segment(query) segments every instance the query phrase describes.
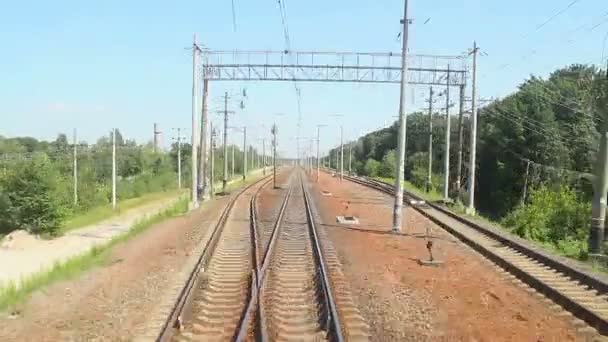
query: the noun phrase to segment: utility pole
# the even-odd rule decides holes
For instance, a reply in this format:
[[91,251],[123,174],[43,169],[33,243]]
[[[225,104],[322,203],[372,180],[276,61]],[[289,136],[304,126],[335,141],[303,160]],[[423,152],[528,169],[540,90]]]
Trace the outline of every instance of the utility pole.
[[340,181],[344,180],[343,179],[343,166],[344,162],[343,143],[343,127],[341,124],[340,129],[341,134],[340,137]]
[[181,189],[181,140],[181,129],[177,127],[177,160],[178,180],[178,189]]
[[198,60],[197,60],[199,49],[196,42],[196,33],[193,38],[192,52],[193,54],[192,91],[192,128],[191,130],[192,134],[191,141],[192,153],[191,158],[192,166],[192,170],[191,206],[193,209],[198,207],[198,195],[197,191],[198,187],[197,158],[197,138],[196,134],[197,130],[197,85],[198,77],[197,73],[198,69]]
[[[602,125],[599,150],[594,172],[595,174],[593,182],[592,214],[588,249],[591,256],[599,256],[602,252],[602,246],[605,236],[604,226],[606,215],[606,209],[608,186],[608,122],[604,121]],[[606,82],[608,82],[608,67],[606,73]]]
[[401,231],[403,199],[403,185],[405,161],[406,121],[406,91],[408,82],[407,79],[407,60],[408,28],[409,24],[408,13],[408,0],[404,0],[404,12],[402,22],[403,26],[402,41],[402,54],[401,71],[400,92],[399,115],[399,127],[398,150],[397,157],[398,161],[395,180],[395,198],[393,214],[392,230],[395,232]]
[[348,172],[349,176],[352,176],[351,165],[352,167],[352,143],[353,142],[349,143],[349,155]]
[[478,49],[476,42],[474,42],[473,51],[472,50],[473,58],[472,85],[472,99],[471,122],[470,145],[469,171],[468,190],[468,204],[467,211],[470,215],[475,213],[474,202],[475,180],[476,156],[477,111],[476,104],[476,79],[477,57]]
[[[198,180],[198,192],[203,199],[207,199],[209,195],[207,190],[208,184],[208,179],[206,170],[208,161],[208,149],[207,144],[208,128],[208,102],[209,80],[204,75],[203,86],[202,108],[201,115],[201,124],[199,161]],[[205,75],[205,70],[203,70],[203,74]]]
[[432,108],[433,102],[433,89],[431,85],[429,93],[429,107],[428,111],[429,117],[429,124],[428,128],[429,130],[428,135],[429,139],[428,148],[428,166],[426,190],[428,192],[430,192],[432,185],[432,156],[433,134],[433,120],[432,116],[433,106]]
[[116,128],[113,129],[112,140],[112,207],[115,211],[116,207]]
[[232,144],[231,147],[232,162],[231,163],[231,179],[233,179],[235,175],[235,144]]
[[247,180],[246,179],[247,171],[247,154],[246,135],[246,126],[244,126],[243,129],[243,155],[244,153],[243,160],[243,181]]
[[158,152],[159,145],[159,141],[158,137],[162,132],[158,130],[158,126],[157,123],[154,123],[153,127],[154,131],[153,140],[153,149],[154,153]]
[[272,142],[273,152],[272,150],[273,156],[273,188],[277,189],[276,182],[276,155],[277,135],[277,129],[278,131],[276,124],[273,124],[271,131],[272,135]]
[[316,181],[319,182],[320,172],[320,163],[319,156],[320,138],[320,128],[326,125],[317,125],[317,144],[316,148],[317,148],[316,152],[317,160],[317,168]]
[[528,159],[526,159],[526,167],[524,183],[523,191],[521,200],[521,204],[522,206],[526,204],[525,203],[527,195],[528,180],[529,174],[529,170],[531,161]]
[[222,192],[225,194],[227,190],[228,174],[228,152],[227,148],[228,132],[228,94],[229,93],[225,92],[224,101],[225,106],[224,111],[224,124],[223,147],[223,173],[222,188]]
[[74,200],[74,205],[77,205],[78,201],[78,187],[77,166],[77,131],[75,128],[73,131],[73,179],[74,187],[73,185],[74,194],[73,192]]
[[263,170],[263,174],[265,177],[266,173],[266,163],[265,146],[265,140],[266,139],[262,138],[262,154]]
[[451,125],[450,114],[449,110],[450,106],[449,99],[450,101],[450,66],[448,63],[447,70],[447,75],[445,95],[446,97],[446,128],[444,160],[444,178],[443,193],[444,201],[448,202],[449,198],[449,192],[450,158],[450,145]]
[[458,160],[456,182],[456,191],[460,191],[461,181],[462,177],[463,151],[463,123],[464,107],[464,103],[465,85],[463,84],[459,87],[460,92],[459,97],[459,109],[458,132]]
[[209,179],[210,177],[209,187],[210,197],[213,198],[215,194],[214,187],[215,159],[216,135],[216,131],[213,127],[213,123],[211,121],[210,124],[211,135],[210,146],[210,174]]

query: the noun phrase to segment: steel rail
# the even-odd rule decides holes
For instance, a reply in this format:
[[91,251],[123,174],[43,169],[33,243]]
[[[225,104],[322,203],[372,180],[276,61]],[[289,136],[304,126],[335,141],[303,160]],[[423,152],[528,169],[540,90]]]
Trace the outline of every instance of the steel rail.
[[205,269],[216,248],[217,244],[230,213],[238,198],[251,188],[263,181],[266,181],[265,185],[271,181],[270,175],[248,185],[239,191],[237,195],[233,197],[223,211],[218,221],[213,230],[211,237],[207,242],[195,266],[191,272],[174,305],[170,315],[166,319],[156,340],[158,342],[163,342],[168,341],[173,337],[175,329],[179,327],[182,314],[193,293],[193,289],[201,269]]
[[[571,313],[581,319],[604,335],[608,335],[608,322],[605,315],[600,315],[593,307],[593,303],[587,304],[579,298],[567,294],[568,290],[550,285],[550,280],[536,274],[527,267],[536,262],[543,266],[562,274],[570,280],[570,286],[575,287],[577,283],[590,289],[600,303],[605,301],[605,296],[608,292],[608,280],[579,268],[567,260],[554,256],[530,246],[523,240],[483,226],[459,215],[439,205],[425,201],[426,205],[440,213],[472,229],[489,239],[506,246],[532,260],[533,262],[521,264],[502,256],[474,240],[462,232],[455,229],[426,210],[415,205],[411,206],[416,210],[498,265],[533,288],[542,293]],[[385,193],[392,195],[394,191],[393,185],[364,177],[345,176],[345,178],[359,184],[373,188]],[[419,201],[424,199],[404,190],[405,197]]]
[[329,278],[325,260],[322,251],[313,213],[312,214],[311,204],[308,193],[300,173],[300,181],[303,193],[310,236],[313,241],[313,249],[317,264],[322,277],[322,287],[325,295],[326,307],[328,310],[327,320],[328,333],[334,333],[334,341],[342,342],[344,340],[341,322],[338,314],[337,307]]

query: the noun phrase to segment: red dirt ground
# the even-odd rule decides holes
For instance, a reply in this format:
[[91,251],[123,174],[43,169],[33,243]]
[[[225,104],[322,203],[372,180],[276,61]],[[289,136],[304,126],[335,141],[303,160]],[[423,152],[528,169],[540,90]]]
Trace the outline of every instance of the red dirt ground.
[[[423,340],[460,341],[567,341],[582,340],[571,320],[548,308],[548,304],[533,296],[501,275],[497,268],[471,249],[462,244],[411,208],[405,208],[403,223],[405,235],[385,234],[390,229],[392,214],[392,198],[377,191],[346,181],[342,182],[323,172],[319,183],[314,186],[313,191],[323,224],[339,255],[345,275],[350,280],[353,297],[370,325],[374,341],[419,341]],[[425,234],[431,228],[435,246],[435,257],[444,261],[444,265],[437,267],[419,266],[417,258],[428,259]],[[356,215],[361,223],[350,228],[336,224],[336,215]],[[321,190],[331,191],[334,196],[321,196]]]
[[154,225],[140,235],[114,248],[111,252],[109,265],[94,269],[75,279],[54,284],[34,294],[30,300],[19,308],[21,312],[19,317],[11,319],[4,314],[0,319],[0,341],[123,341],[132,339],[138,327],[145,323],[170,282],[171,275],[179,271],[196,244],[200,240],[207,229],[214,226],[217,219],[227,202],[227,197],[207,203],[198,211]]

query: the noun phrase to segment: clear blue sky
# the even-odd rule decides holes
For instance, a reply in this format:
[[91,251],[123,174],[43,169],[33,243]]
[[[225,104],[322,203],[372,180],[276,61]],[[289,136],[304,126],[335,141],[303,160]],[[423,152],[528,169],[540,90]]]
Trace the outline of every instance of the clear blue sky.
[[[52,140],[59,132],[69,133],[75,126],[82,138],[89,141],[105,133],[113,126],[120,128],[125,136],[143,142],[151,139],[152,123],[158,121],[168,143],[172,134],[170,127],[190,127],[191,103],[191,56],[189,50],[193,33],[197,33],[200,42],[213,49],[284,49],[284,42],[279,9],[276,0],[236,1],[236,33],[233,29],[231,1],[58,1],[7,1],[0,12],[0,134],[7,136],[26,135]],[[487,54],[479,62],[479,87],[481,97],[503,96],[513,91],[520,82],[531,74],[545,76],[555,68],[572,63],[600,63],[604,38],[608,30],[608,4],[603,0],[582,0],[541,28],[536,28],[573,0],[500,1],[410,0],[411,33],[410,52],[421,54],[459,54],[471,47],[474,39]],[[399,51],[400,45],[396,38],[402,13],[403,0],[358,0],[306,1],[285,0],[292,50]],[[303,135],[312,136],[318,123],[334,125],[324,129],[323,148],[339,142],[336,126],[341,120],[347,136],[352,137],[391,122],[398,109],[398,85],[379,85],[302,83]],[[247,108],[230,119],[236,124],[252,126],[273,120],[272,113],[288,113],[280,119],[282,151],[294,153],[297,117],[295,90],[292,83],[216,83],[211,84],[211,97],[218,98],[225,90],[236,91],[245,85],[248,89]],[[416,103],[409,103],[409,108],[420,108],[424,88],[415,88]],[[259,128],[251,134],[260,136],[269,128]],[[327,114],[344,114],[342,119],[328,118]]]

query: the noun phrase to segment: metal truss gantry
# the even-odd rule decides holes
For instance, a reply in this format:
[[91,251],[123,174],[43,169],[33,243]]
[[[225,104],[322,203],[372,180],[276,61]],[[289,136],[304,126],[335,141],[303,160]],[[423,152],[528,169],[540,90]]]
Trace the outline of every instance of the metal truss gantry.
[[[216,81],[284,81],[329,82],[386,83],[399,83],[401,76],[401,53],[314,52],[292,51],[224,51],[201,50],[201,78]],[[411,84],[446,86],[448,81],[450,86],[459,86],[465,84],[468,72],[465,58],[461,56],[408,55],[408,70],[407,81]]]

